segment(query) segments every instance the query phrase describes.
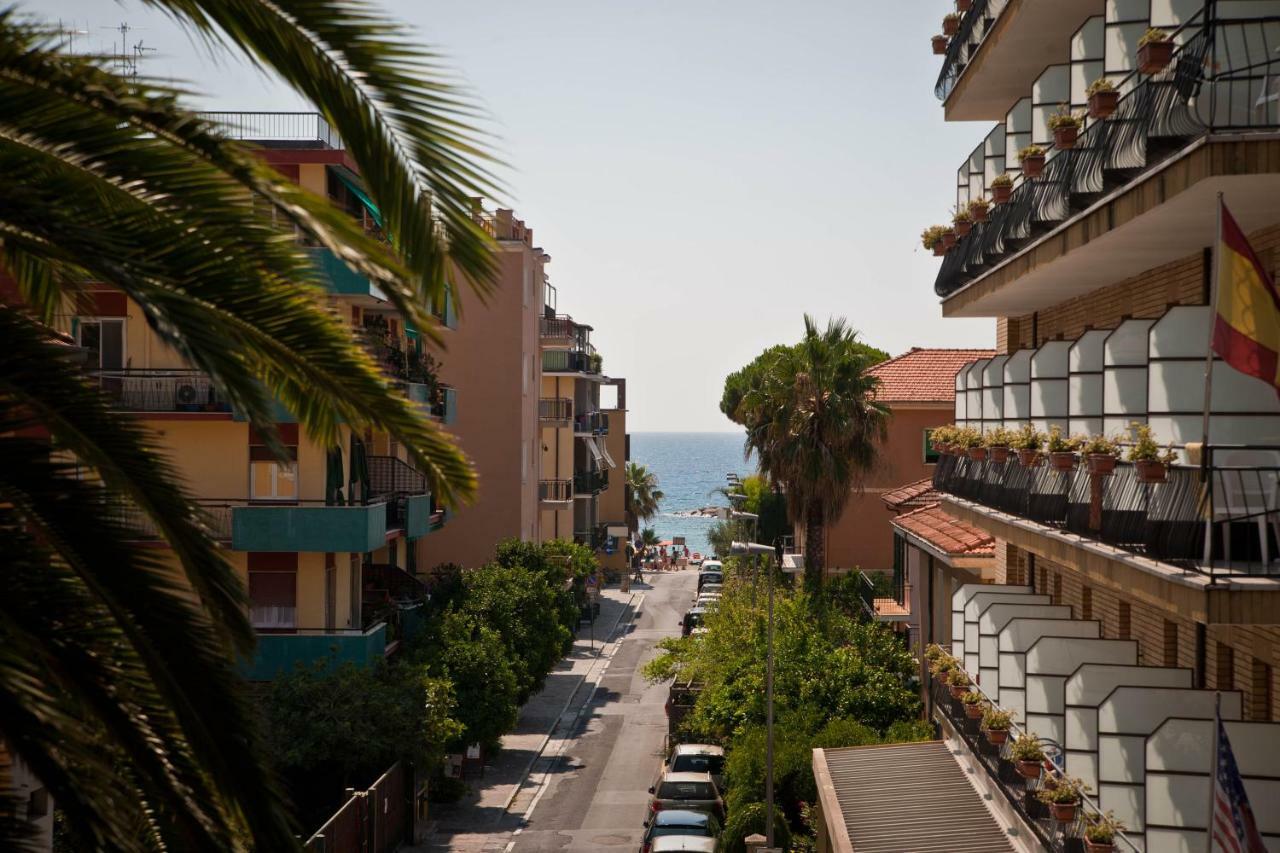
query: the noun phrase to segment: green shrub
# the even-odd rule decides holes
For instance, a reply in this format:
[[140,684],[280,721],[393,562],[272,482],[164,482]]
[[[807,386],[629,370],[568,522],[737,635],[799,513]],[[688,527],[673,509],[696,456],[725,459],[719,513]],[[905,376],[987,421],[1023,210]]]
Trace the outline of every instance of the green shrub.
[[[743,839],[755,833],[764,834],[766,821],[766,805],[762,802],[753,802],[731,811],[724,826],[718,847],[719,853],[745,853],[746,849]],[[791,833],[784,815],[775,808],[774,829],[774,847],[789,848],[791,841]]]

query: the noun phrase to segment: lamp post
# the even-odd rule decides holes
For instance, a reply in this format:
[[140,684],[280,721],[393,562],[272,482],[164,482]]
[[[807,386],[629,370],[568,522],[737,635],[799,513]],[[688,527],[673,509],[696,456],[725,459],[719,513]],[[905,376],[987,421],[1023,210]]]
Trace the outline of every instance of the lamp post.
[[[773,691],[774,671],[774,572],[770,566],[767,585],[767,636],[766,659],[766,778],[765,782],[766,808],[766,844],[771,850],[774,845],[774,707]],[[734,542],[731,546],[731,555],[752,557],[766,555],[774,555],[780,567],[782,551],[781,540],[773,546],[750,542]]]

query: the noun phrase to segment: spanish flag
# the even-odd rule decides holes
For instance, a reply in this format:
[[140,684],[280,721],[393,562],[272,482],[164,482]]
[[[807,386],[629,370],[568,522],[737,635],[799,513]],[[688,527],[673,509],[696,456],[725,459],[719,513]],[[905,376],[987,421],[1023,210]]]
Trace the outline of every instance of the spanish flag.
[[1280,396],[1280,294],[1273,279],[1260,261],[1240,228],[1224,204],[1220,201],[1220,232],[1217,247],[1216,283],[1217,287],[1212,348],[1225,362],[1240,372],[1259,378],[1273,386]]

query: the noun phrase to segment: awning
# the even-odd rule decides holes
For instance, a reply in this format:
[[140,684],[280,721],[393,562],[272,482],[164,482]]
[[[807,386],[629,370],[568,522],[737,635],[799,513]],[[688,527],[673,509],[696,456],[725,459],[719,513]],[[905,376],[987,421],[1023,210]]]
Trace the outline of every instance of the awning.
[[377,206],[368,195],[359,177],[355,173],[343,166],[332,166],[333,171],[350,192],[358,198],[379,227],[383,227],[382,216]]
[[598,446],[605,461],[610,468],[616,468],[617,466],[615,461],[608,452],[607,443],[603,441],[600,441]]
[[599,448],[594,437],[586,436],[584,440],[589,452],[598,466],[604,464],[604,457]]

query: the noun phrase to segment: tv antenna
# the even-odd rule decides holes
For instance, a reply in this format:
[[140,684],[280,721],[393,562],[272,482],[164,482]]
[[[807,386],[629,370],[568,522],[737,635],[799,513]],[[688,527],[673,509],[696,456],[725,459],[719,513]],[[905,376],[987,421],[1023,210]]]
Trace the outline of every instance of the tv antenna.
[[129,44],[129,33],[136,29],[126,22],[121,22],[118,26],[105,29],[113,29],[120,34],[120,41],[115,63],[119,73],[123,76],[137,79],[140,61],[146,52],[154,52],[156,48],[146,47],[141,39],[131,46]]

